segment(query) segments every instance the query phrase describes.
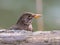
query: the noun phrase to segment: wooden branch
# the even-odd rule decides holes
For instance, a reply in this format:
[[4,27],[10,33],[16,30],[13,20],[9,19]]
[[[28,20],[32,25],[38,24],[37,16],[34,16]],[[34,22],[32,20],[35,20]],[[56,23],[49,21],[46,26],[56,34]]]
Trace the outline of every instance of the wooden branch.
[[41,31],[33,32],[22,30],[7,30],[3,29],[5,30],[1,29],[0,32],[0,45],[60,45],[60,31]]

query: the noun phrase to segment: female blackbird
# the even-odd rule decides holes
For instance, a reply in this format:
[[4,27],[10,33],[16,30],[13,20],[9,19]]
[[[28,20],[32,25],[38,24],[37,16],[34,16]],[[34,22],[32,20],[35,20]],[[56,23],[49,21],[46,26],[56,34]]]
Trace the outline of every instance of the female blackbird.
[[23,13],[22,16],[21,15],[16,24],[9,28],[11,29],[18,30],[22,30],[33,31],[32,23],[32,19],[35,18],[37,18],[41,16],[40,14],[35,14],[29,12]]

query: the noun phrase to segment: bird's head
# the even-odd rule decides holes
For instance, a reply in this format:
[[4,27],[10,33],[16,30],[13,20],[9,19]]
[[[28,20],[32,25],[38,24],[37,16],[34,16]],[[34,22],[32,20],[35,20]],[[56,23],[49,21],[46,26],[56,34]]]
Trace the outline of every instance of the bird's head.
[[31,23],[33,18],[37,19],[38,18],[42,16],[40,14],[36,14],[28,12],[25,13],[23,13],[21,17],[19,19],[17,23],[17,24],[22,23],[28,25]]

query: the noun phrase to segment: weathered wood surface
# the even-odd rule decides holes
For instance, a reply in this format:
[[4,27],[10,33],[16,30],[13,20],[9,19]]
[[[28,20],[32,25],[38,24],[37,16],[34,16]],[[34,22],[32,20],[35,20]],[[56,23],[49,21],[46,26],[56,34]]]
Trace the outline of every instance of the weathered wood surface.
[[0,32],[0,45],[60,45],[60,31],[59,30],[57,31],[39,31],[33,32],[27,31],[21,30],[23,31],[17,30],[7,30],[7,31],[4,29],[5,30],[1,29]]

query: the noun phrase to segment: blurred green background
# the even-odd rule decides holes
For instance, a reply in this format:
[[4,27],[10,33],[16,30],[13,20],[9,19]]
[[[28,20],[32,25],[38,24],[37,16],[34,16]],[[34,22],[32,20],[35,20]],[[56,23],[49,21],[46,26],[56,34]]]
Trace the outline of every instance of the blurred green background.
[[[26,11],[35,13],[36,11],[36,0],[0,0],[0,27],[5,28],[7,28],[11,26],[16,23],[16,22],[20,16],[20,14]],[[42,0],[43,2],[43,17],[44,21],[43,19],[44,23],[44,30],[58,30],[56,29],[60,30],[60,0]],[[34,30],[37,30],[37,22],[34,18],[33,23]]]
[[44,30],[60,30],[60,0],[43,0],[43,10],[44,22]]

